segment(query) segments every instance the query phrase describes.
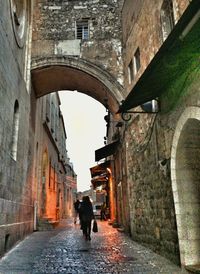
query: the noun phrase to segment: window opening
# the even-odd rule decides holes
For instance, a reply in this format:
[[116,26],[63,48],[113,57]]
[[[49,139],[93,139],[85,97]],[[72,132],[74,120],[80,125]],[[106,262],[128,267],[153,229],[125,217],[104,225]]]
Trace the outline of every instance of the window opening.
[[51,188],[51,179],[52,171],[51,162],[51,158],[49,161],[49,188]]
[[17,44],[21,49],[24,45],[25,39],[25,34],[27,19],[27,5],[28,1],[26,0],[10,0],[10,6],[11,10],[12,22],[14,32]]
[[87,19],[79,21],[76,22],[76,39],[87,40],[89,39],[89,24]]
[[167,38],[174,26],[174,17],[173,8],[173,4],[172,0],[164,0],[161,9],[161,19],[162,35],[163,41]]
[[46,97],[46,121],[49,122],[50,120],[50,98],[48,94]]
[[5,237],[4,249],[5,253],[8,249],[9,242],[10,234],[6,234]]
[[12,134],[11,151],[11,156],[16,162],[17,156],[17,148],[18,140],[19,124],[19,105],[17,99],[15,102],[14,108],[13,123]]
[[55,131],[55,105],[53,101],[51,103],[51,111],[50,109],[51,113],[51,132],[54,133]]
[[138,72],[141,66],[140,59],[140,51],[138,47],[134,55],[134,74],[135,76]]
[[128,80],[130,85],[131,83],[132,82],[134,78],[133,69],[133,63],[132,58],[128,66]]

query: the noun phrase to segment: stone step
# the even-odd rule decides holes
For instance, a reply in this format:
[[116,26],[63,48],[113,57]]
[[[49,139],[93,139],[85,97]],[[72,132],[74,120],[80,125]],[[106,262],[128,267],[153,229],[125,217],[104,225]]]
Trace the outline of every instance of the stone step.
[[55,227],[56,226],[58,225],[59,221],[52,220],[54,219],[52,218],[42,218],[38,220],[37,229],[39,231],[44,231],[53,230]]

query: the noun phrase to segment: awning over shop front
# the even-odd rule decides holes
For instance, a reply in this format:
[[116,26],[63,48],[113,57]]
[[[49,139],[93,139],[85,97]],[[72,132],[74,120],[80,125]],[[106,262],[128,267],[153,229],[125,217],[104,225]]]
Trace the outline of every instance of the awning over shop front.
[[111,164],[111,161],[107,161],[105,162],[90,168],[91,175],[92,179],[91,182],[94,188],[96,188],[100,186],[105,185],[105,187],[108,181],[108,173],[107,168],[109,168]]
[[103,147],[95,151],[95,161],[98,161],[111,155],[114,154],[119,143],[119,141],[116,141]]
[[175,81],[184,84],[187,79],[190,70],[199,64],[200,44],[200,22],[199,18],[200,10],[200,0],[193,0],[188,7],[168,37],[163,44],[146,69],[138,81],[120,107],[117,113],[122,113],[156,98],[161,96]]
[[103,163],[102,163],[90,168],[91,176],[92,178],[103,174],[108,172],[107,171],[106,169],[109,167],[110,167],[111,163],[110,159],[109,161],[107,161]]

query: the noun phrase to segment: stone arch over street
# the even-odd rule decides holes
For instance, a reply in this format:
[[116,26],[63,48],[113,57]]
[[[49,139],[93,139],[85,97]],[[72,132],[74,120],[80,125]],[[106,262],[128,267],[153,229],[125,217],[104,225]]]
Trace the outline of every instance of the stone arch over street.
[[178,233],[181,263],[183,265],[194,265],[199,263],[200,257],[200,213],[200,173],[199,169],[200,157],[200,108],[196,107],[188,107],[183,113],[180,118],[177,125],[173,139],[171,157],[171,167],[172,185],[174,200]]
[[36,58],[32,60],[32,81],[36,96],[38,98],[49,93],[61,90],[68,90],[81,92],[86,94],[92,97],[101,103],[105,106],[110,110],[112,114],[115,114],[118,110],[120,102],[125,98],[123,87],[119,84],[115,78],[105,70],[98,66],[86,60],[76,57],[71,57],[61,56],[57,57],[53,56],[49,57]]

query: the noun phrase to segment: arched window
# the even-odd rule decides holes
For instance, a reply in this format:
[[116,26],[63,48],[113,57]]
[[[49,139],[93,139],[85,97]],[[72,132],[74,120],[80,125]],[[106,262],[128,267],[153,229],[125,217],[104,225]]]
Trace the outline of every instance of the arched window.
[[19,47],[22,48],[24,44],[25,40],[25,32],[27,20],[27,0],[10,0],[11,13],[12,19],[13,28],[16,40]]
[[173,4],[172,0],[164,0],[161,9],[161,22],[162,32],[163,42],[166,39],[173,28],[174,26],[174,17],[173,8]]
[[17,100],[15,101],[14,110],[13,121],[12,134],[11,151],[11,156],[15,161],[17,158],[17,147],[18,139],[19,123],[19,105]]

